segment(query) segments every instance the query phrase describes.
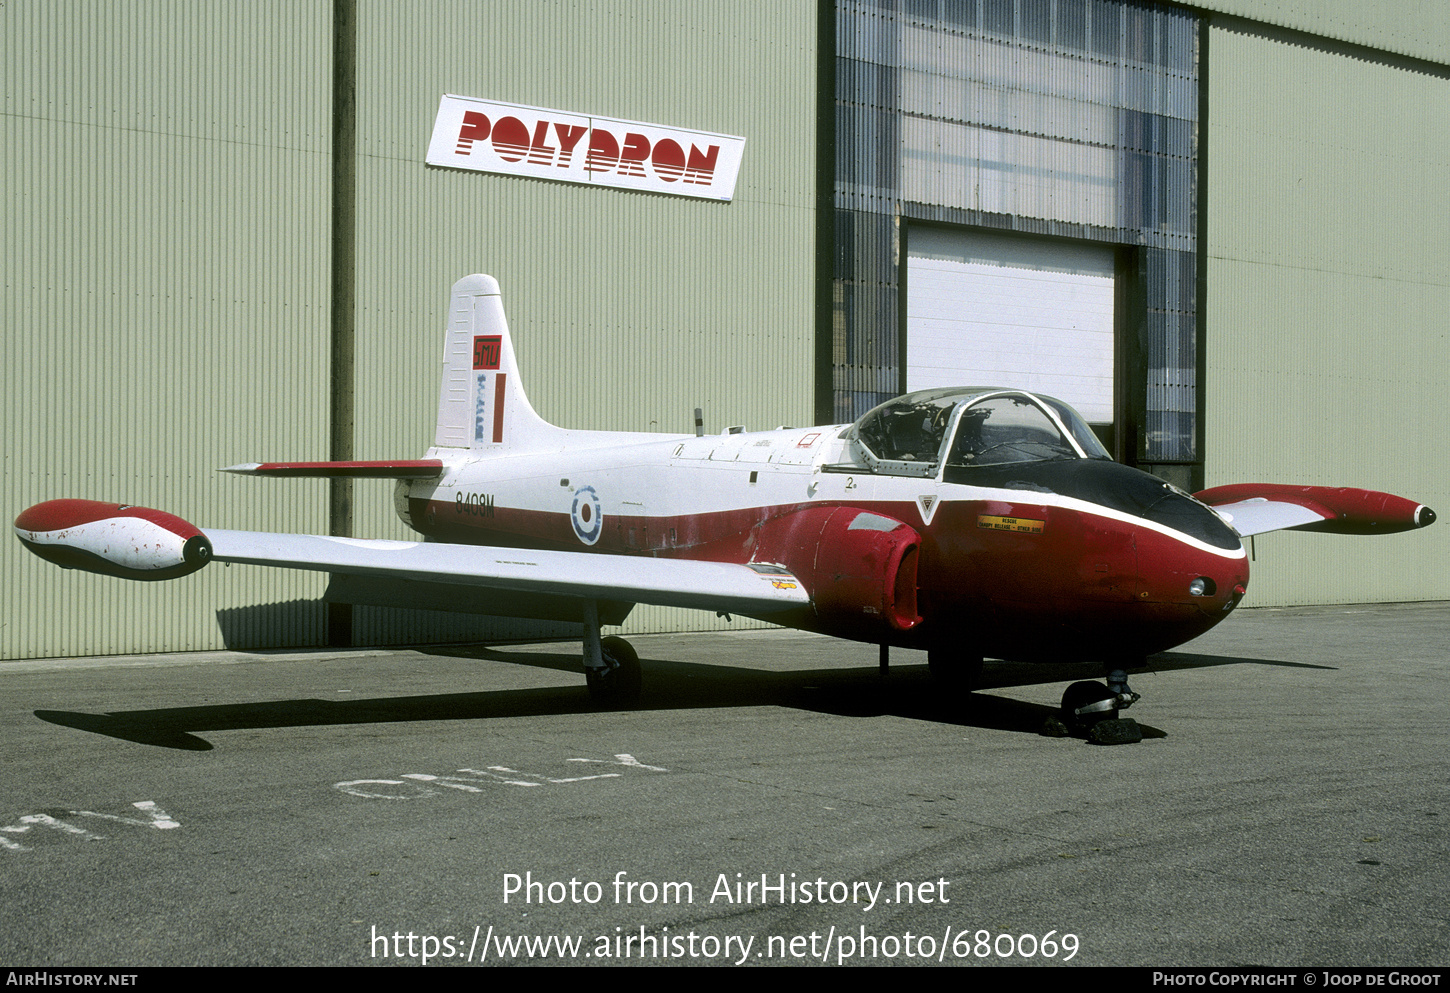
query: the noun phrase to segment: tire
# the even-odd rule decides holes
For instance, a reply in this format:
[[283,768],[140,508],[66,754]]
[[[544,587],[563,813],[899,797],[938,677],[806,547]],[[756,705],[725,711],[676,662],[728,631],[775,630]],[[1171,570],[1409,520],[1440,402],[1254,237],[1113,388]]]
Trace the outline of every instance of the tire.
[[[1117,719],[1116,695],[1103,683],[1092,681],[1079,681],[1070,685],[1064,693],[1062,700],[1063,721],[1070,726],[1089,727],[1101,721]],[[1084,713],[1077,712],[1084,708],[1094,708]],[[1102,705],[1113,700],[1114,705],[1106,707]]]
[[639,701],[642,691],[642,673],[637,654],[628,642],[618,637],[608,637],[601,640],[601,651],[606,664],[603,670],[586,670],[586,680],[589,691],[594,701],[601,706],[618,707],[632,706]]

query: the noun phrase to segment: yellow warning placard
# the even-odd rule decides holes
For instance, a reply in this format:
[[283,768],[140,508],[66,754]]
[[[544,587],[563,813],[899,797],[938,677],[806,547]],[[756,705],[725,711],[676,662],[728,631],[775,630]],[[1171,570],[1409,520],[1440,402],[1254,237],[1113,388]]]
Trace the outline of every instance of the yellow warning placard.
[[986,529],[1009,531],[1021,533],[1043,533],[1045,522],[1041,520],[985,515],[978,515],[978,527]]

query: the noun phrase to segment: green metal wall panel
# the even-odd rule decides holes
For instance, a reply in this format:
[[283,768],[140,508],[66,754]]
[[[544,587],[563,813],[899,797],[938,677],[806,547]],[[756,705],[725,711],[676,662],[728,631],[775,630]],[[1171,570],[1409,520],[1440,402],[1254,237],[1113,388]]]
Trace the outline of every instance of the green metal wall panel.
[[[266,529],[325,527],[325,505],[292,481],[265,492],[214,471],[217,466],[309,449],[326,434],[330,7],[325,3],[72,2],[12,0],[0,6],[0,181],[3,185],[3,402],[6,442],[2,505],[11,516],[44,498],[81,497],[154,505],[205,525]],[[322,635],[315,607],[294,603],[320,594],[320,580],[277,572],[215,567],[179,583],[144,584],[55,569],[7,537],[0,545],[0,658],[200,649],[230,644],[316,643]]]
[[[414,6],[364,2],[358,8],[358,171],[357,458],[417,457],[432,440],[448,289],[460,275],[484,271],[499,278],[529,398],[544,417],[563,426],[689,433],[695,406],[703,407],[708,431],[743,422],[753,428],[810,422],[813,384],[816,6],[809,1],[744,7],[710,2],[574,4],[523,0],[482,5],[460,2]],[[740,136],[748,140],[734,200],[725,203],[431,167],[423,163],[440,96],[446,93]],[[405,537],[385,483],[359,486],[355,503],[359,536]],[[697,629],[724,624],[703,613],[640,607],[630,619],[629,630]],[[409,635],[405,626],[364,621],[357,638],[430,637],[431,620]]]
[[1450,63],[1450,20],[1444,0],[1379,0],[1375,2],[1360,0],[1201,0],[1191,6],[1199,9],[1243,17],[1278,27],[1306,32],[1326,38],[1444,64]]
[[[1450,243],[1447,239],[1443,192],[1450,184],[1450,79],[1239,32],[1214,29],[1210,36],[1207,241],[1208,484],[1256,480],[1366,487],[1400,493],[1439,509],[1450,505],[1450,481],[1444,466],[1443,411],[1450,400]],[[1348,538],[1286,532],[1257,538],[1251,604],[1326,603],[1450,598],[1450,531],[1442,523],[1424,532],[1379,538]]]

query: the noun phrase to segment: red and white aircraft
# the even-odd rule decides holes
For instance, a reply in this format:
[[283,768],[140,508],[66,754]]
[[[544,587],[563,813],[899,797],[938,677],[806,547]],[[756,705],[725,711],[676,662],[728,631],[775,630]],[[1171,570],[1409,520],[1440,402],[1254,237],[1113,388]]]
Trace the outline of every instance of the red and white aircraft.
[[54,500],[27,509],[13,525],[25,547],[62,566],[145,580],[180,577],[216,560],[498,590],[500,613],[582,619],[584,668],[590,691],[604,703],[629,703],[640,691],[639,661],[626,641],[600,637],[600,623],[618,623],[634,603],[681,606],[742,615],[884,646],[926,649],[934,676],[965,690],[984,656],[1027,661],[1094,660],[1111,673],[1107,684],[1076,683],[1063,702],[1069,718],[1111,717],[1135,700],[1123,672],[1151,654],[1189,641],[1226,617],[1245,595],[1250,565],[1240,538],[1284,527],[1360,535],[1411,530],[1434,522],[1431,508],[1393,495],[1353,489],[1257,484],[1218,487],[1193,495],[1110,458],[1079,415],[1059,400],[1007,388],[940,389],[908,394],[873,409],[853,424],[694,436],[566,430],[543,421],[525,397],[496,280],[472,274],[453,286],[435,443],[425,459],[393,462],[248,464],[225,471],[266,476],[395,477],[397,513],[425,540],[409,542],[203,529],[158,510],[92,501]]

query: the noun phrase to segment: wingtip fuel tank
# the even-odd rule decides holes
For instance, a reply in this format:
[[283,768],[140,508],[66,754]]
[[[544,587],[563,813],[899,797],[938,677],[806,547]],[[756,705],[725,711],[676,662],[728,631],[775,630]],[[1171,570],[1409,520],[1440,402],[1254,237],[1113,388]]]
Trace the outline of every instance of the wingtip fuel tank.
[[161,511],[138,506],[87,500],[59,499],[38,504],[22,512],[14,521],[14,530],[21,543],[37,555],[60,566],[135,580],[150,581],[173,579],[199,570],[212,559],[212,544],[202,531],[183,519]]

